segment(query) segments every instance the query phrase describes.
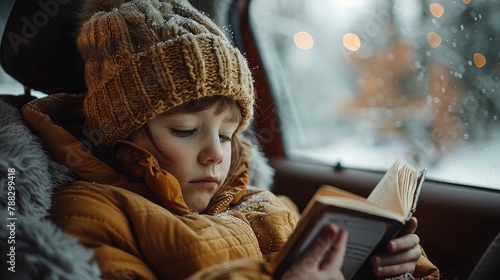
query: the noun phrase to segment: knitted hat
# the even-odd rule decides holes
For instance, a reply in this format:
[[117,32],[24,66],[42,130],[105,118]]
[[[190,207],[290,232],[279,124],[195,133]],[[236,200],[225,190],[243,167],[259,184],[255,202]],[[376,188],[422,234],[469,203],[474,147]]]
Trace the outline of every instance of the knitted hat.
[[254,97],[253,81],[246,59],[227,39],[222,31],[207,17],[191,6],[187,1],[175,0],[90,0],[85,9],[84,20],[78,40],[78,48],[85,62],[85,77],[88,90],[84,103],[85,127],[92,135],[99,133],[100,144],[106,146],[125,138],[152,118],[188,101],[209,96],[222,95],[235,100],[239,106],[243,117],[238,131],[245,129],[252,117]]

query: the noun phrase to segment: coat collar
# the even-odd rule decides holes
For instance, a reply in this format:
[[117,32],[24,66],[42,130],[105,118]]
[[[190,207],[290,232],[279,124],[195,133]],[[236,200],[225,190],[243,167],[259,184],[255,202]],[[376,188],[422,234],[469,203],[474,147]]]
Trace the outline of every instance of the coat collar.
[[123,164],[128,168],[122,172],[128,175],[129,179],[145,184],[155,195],[160,200],[162,205],[170,211],[180,215],[191,213],[183,198],[181,188],[177,179],[170,173],[160,168],[159,164],[155,157],[148,151],[132,142],[124,140],[120,140],[114,145],[126,145],[130,147],[130,163]]

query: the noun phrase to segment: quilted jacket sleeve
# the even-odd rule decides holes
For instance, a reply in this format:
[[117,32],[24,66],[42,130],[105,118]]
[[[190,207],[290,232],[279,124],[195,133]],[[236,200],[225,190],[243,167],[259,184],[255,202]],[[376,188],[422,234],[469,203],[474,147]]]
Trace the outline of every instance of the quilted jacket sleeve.
[[267,263],[271,263],[272,261],[285,244],[295,228],[297,222],[295,213],[280,199],[270,192],[249,187],[246,194],[241,201],[233,210],[239,211],[243,214],[250,225],[258,240],[262,254]]
[[422,255],[417,262],[416,268],[413,274],[416,279],[431,280],[439,280],[440,278],[440,274],[439,270],[428,258],[425,252],[421,246],[421,249]]
[[98,264],[101,271],[101,279],[145,279],[150,280],[157,279],[155,275],[143,260],[137,257],[141,255],[138,250],[131,232],[125,226],[127,222],[126,218],[118,208],[107,202],[106,198],[82,186],[74,186],[70,189],[65,189],[55,194],[53,198],[53,206],[51,210],[51,220],[69,234],[75,237],[81,244],[94,251],[94,259]]

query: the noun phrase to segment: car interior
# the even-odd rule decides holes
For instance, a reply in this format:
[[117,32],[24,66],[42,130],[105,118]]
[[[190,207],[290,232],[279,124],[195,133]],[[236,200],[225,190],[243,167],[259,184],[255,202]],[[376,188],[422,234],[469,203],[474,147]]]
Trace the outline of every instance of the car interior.
[[[340,99],[326,96],[344,94],[348,87],[334,84],[345,76],[338,76],[325,83],[319,74],[308,75],[308,66],[326,72],[321,61],[331,59],[325,56],[316,61],[309,57],[306,50],[288,50],[297,45],[293,35],[305,29],[315,36],[314,47],[324,42],[316,35],[325,30],[343,29],[341,25],[330,25],[325,29],[312,27],[328,23],[328,18],[342,13],[334,10],[338,5],[345,9],[357,9],[366,1],[331,1],[233,0],[189,0],[192,4],[213,19],[228,32],[228,36],[246,57],[252,70],[257,97],[255,118],[253,127],[260,146],[274,172],[272,190],[275,194],[288,196],[302,212],[320,185],[330,185],[366,197],[381,179],[393,158],[391,153],[379,152],[374,156],[351,142],[341,147],[343,157],[326,158],[327,150],[307,154],[299,148],[310,145],[321,146],[324,141],[314,144],[310,130],[305,131],[299,124],[319,123],[311,128],[321,132],[320,123],[335,125],[325,138],[337,139],[336,133],[345,134],[354,133],[343,125],[355,127],[359,137],[369,142],[370,149],[385,147],[380,141],[386,141],[398,127],[377,129],[376,137],[366,134],[367,124],[347,116],[354,111],[358,113],[364,110],[353,106],[348,112],[337,106]],[[497,136],[490,142],[474,142],[461,136],[458,147],[476,147],[477,151],[486,149],[491,161],[482,158],[482,153],[475,152],[465,155],[464,169],[453,169],[458,163],[448,159],[450,170],[442,177],[430,175],[424,183],[415,215],[418,220],[417,234],[428,257],[440,270],[442,279],[494,279],[500,275],[500,178],[500,153],[494,153],[500,145],[500,122],[496,116],[489,132]],[[2,0],[2,36],[0,60],[4,72],[0,84],[17,84],[15,88],[0,87],[0,99],[17,109],[30,100],[58,92],[79,93],[85,92],[83,62],[76,50],[75,39],[78,30],[77,11],[83,6],[84,0]],[[493,66],[487,70],[492,78],[491,88],[496,90],[500,69],[500,49],[496,48],[500,39],[500,24],[490,28],[476,28],[494,33],[485,34],[492,46],[480,48],[485,52],[489,50],[495,55],[486,61]],[[493,15],[481,7],[489,4],[492,11],[500,10],[496,1],[464,1],[460,4],[450,22],[475,11],[473,25]],[[355,55],[343,49],[338,56],[362,66],[352,80],[359,83],[360,76],[384,72],[378,68],[372,68],[374,53]],[[405,156],[418,167],[428,168],[430,172],[446,160],[435,157],[440,151],[429,149]],[[440,22],[434,11],[452,10],[444,0],[415,2],[426,11],[426,17],[436,17],[432,24],[444,30],[445,22]],[[500,114],[499,92],[491,91],[490,111]],[[361,30],[375,32],[373,27],[363,27],[362,17],[352,14],[349,26],[361,26]],[[433,70],[429,66],[407,84],[408,89],[421,78],[430,76]],[[395,1],[385,1],[394,14],[405,10]],[[289,74],[287,66],[298,63],[303,71],[294,76]],[[305,13],[314,11],[325,18],[313,23],[314,17]],[[364,35],[374,41],[388,41],[386,37]],[[396,59],[395,72],[401,71],[404,61]],[[488,168],[487,173],[475,173],[476,165]],[[312,80],[300,85],[293,80],[299,77]],[[422,102],[428,104],[434,101],[431,93],[422,93],[430,95]],[[438,47],[421,53],[438,55]],[[299,87],[300,99],[289,93]],[[324,110],[326,105],[332,110],[327,115],[316,111]],[[286,54],[296,60],[291,62],[282,62]],[[432,115],[423,109],[416,109],[419,115]],[[427,33],[423,35],[431,45],[433,37]],[[311,103],[313,107],[300,108],[301,103]],[[315,94],[319,87],[328,94]],[[463,63],[472,66],[478,63],[471,60]],[[382,15],[372,7],[371,15]],[[332,140],[332,146],[345,142]],[[449,34],[460,33],[460,23],[457,29]],[[305,114],[314,115],[309,119],[301,118]],[[323,84],[314,89],[310,84]],[[467,176],[467,181],[460,181],[461,176]],[[342,37],[330,36],[332,41]],[[311,7],[313,3],[324,7]],[[371,116],[360,114],[357,118]],[[385,3],[375,8],[386,7]],[[341,42],[334,47],[340,49]]]

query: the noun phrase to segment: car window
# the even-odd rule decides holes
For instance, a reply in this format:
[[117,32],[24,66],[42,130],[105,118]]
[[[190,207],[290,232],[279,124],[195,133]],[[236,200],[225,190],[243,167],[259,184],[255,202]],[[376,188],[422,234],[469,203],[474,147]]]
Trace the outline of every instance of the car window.
[[419,168],[429,168],[428,179],[433,180],[480,187],[500,189],[500,84],[499,80],[500,62],[500,2],[491,0],[433,1],[410,0],[400,1],[374,0],[253,0],[250,7],[250,21],[277,106],[287,157],[296,159],[370,170],[386,170],[398,158],[403,158]]

